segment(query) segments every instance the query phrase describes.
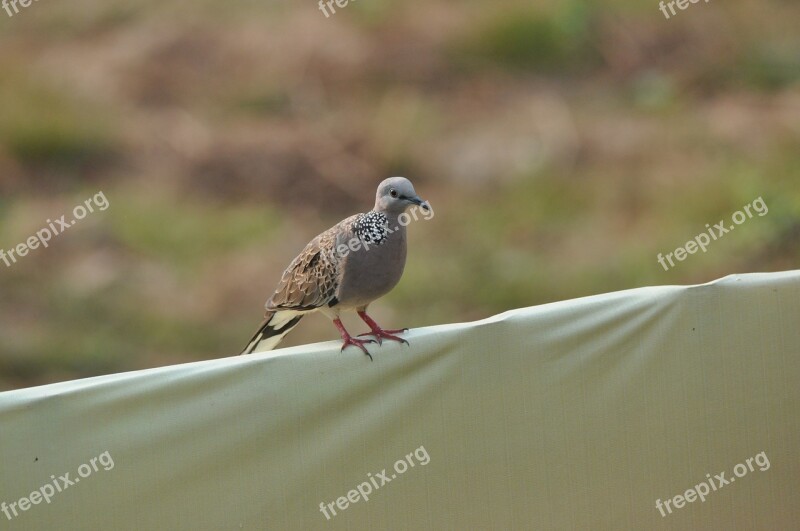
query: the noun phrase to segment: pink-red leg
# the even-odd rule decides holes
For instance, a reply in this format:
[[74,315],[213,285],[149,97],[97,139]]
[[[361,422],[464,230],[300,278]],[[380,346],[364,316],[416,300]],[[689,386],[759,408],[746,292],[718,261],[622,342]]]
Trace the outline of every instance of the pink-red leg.
[[352,337],[343,325],[340,319],[334,319],[333,322],[336,327],[340,332],[343,343],[341,350],[343,351],[346,347],[351,345],[359,348],[372,360],[373,358],[364,345],[370,343],[374,343],[375,341],[371,339],[367,340],[363,340]]
[[364,311],[357,311],[359,317],[370,327],[371,331],[370,333],[360,334],[359,337],[364,336],[374,336],[380,346],[382,343],[382,339],[392,340],[408,344],[408,341],[393,334],[403,333],[407,331],[407,329],[402,329],[384,330]]

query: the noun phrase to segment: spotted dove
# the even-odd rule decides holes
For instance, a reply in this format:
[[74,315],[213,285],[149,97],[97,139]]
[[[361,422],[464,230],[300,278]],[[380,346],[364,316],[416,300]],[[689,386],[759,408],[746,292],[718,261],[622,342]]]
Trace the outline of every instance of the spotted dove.
[[[388,293],[399,282],[405,266],[407,247],[406,225],[411,217],[405,211],[415,205],[432,216],[431,206],[418,197],[411,182],[403,177],[394,177],[385,180],[378,185],[374,210],[349,217],[314,238],[292,262],[285,271],[273,295],[265,304],[266,312],[264,321],[243,352],[248,353],[274,349],[290,330],[307,314],[319,311],[331,319],[340,333],[343,342],[342,350],[351,345],[359,348],[372,359],[364,344],[376,342],[380,345],[383,339],[409,343],[396,335],[406,330],[383,330],[367,313],[368,304]],[[369,339],[359,339],[351,336],[340,321],[340,312],[353,309],[370,328]]]

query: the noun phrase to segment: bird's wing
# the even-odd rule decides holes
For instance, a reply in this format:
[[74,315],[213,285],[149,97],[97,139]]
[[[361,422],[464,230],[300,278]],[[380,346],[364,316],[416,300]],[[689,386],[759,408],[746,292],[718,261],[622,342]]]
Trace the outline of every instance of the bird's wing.
[[355,215],[343,221],[314,238],[292,262],[283,273],[280,283],[266,305],[267,311],[286,310],[307,311],[325,306],[333,302],[341,280],[341,260],[336,252],[336,247],[352,238],[354,224],[359,215]]

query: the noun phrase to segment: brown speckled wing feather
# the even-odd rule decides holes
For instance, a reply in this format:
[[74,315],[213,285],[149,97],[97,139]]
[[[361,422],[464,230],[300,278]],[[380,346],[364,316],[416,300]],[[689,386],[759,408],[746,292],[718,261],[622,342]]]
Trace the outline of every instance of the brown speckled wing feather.
[[337,244],[348,241],[352,236],[353,225],[358,215],[346,219],[318,236],[308,244],[283,273],[281,280],[273,295],[266,304],[267,311],[282,310],[292,310],[307,311],[330,304],[334,299],[341,280],[340,261],[335,251]]

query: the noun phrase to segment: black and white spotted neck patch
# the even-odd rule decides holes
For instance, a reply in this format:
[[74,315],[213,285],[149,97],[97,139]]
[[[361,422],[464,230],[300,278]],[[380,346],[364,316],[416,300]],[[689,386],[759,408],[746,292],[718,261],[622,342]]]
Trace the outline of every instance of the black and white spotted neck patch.
[[354,228],[355,233],[358,238],[368,244],[373,245],[380,245],[385,242],[389,234],[388,227],[388,219],[383,213],[372,211],[359,215],[355,223]]

